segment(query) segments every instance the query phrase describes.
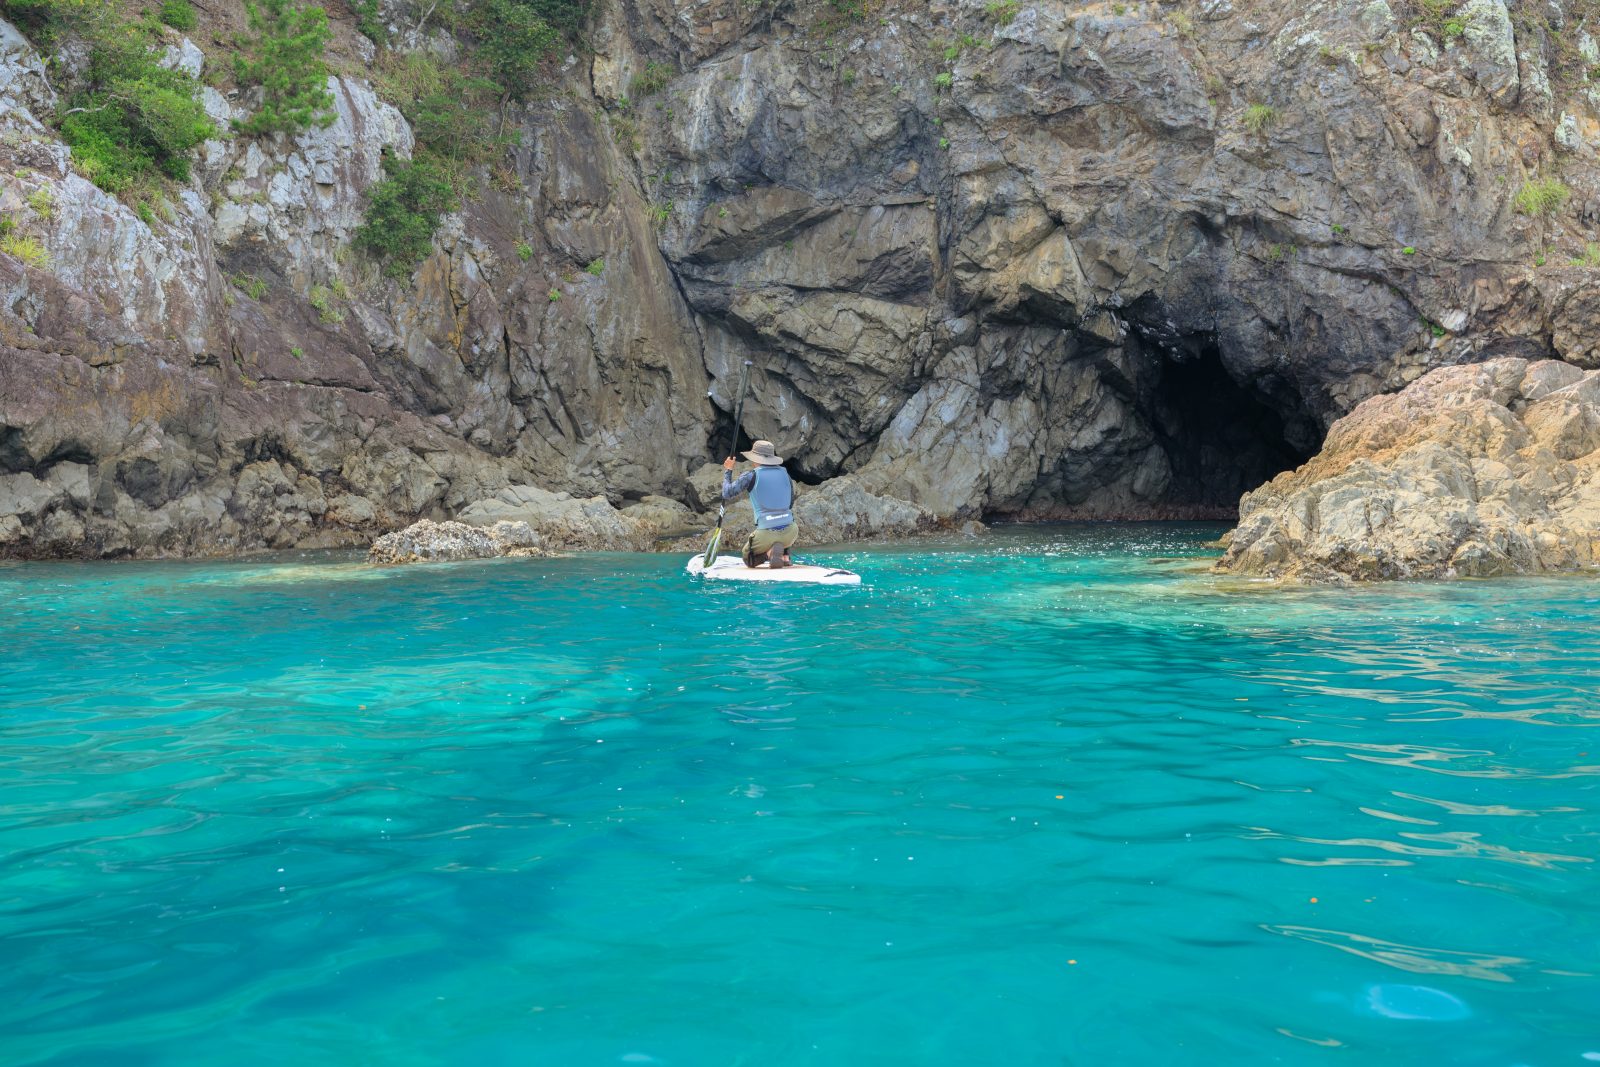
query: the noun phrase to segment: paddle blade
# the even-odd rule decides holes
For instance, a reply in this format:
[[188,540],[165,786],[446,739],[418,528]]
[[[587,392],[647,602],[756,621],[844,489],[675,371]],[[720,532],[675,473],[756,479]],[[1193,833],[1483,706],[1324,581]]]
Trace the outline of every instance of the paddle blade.
[[719,525],[711,534],[702,558],[703,567],[710,568],[717,559],[722,532]]

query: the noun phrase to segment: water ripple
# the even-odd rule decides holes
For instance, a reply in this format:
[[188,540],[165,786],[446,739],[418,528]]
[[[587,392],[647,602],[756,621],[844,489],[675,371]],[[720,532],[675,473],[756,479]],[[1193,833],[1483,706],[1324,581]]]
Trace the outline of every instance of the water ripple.
[[867,577],[855,590],[731,589],[685,582],[674,559],[614,555],[387,570],[324,557],[238,564],[0,567],[0,887],[0,1062],[23,1065],[627,1063],[1257,1063],[1574,1063],[1591,1051],[1600,920],[1593,884],[1600,820],[1589,728],[1600,721],[1600,602],[1592,582],[1525,581],[1274,592],[1210,577],[1193,565],[1214,528],[1089,526],[1003,530],[987,541],[866,549],[832,557]]

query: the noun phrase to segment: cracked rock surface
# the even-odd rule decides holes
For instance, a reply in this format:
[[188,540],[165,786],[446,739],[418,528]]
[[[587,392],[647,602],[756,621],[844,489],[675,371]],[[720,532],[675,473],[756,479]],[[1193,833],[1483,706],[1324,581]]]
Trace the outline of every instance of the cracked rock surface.
[[1368,400],[1332,427],[1323,451],[1307,464],[1246,495],[1219,571],[1234,574],[1317,581],[1491,576],[1600,570],[1600,370],[1585,371],[1563,362],[1509,359],[1434,371],[1400,393]]
[[[82,179],[49,124],[58,99],[34,46],[0,22],[0,212],[48,255],[41,264],[0,253],[0,556],[176,555],[367,543],[384,532],[532,490],[592,501],[661,530],[704,513],[695,478],[729,434],[739,365],[755,362],[740,439],[772,438],[800,478],[835,496],[847,536],[983,517],[1233,517],[1240,495],[1315,455],[1332,425],[1370,397],[1397,392],[1435,369],[1509,358],[1600,367],[1600,272],[1584,258],[1600,238],[1600,26],[1588,0],[1526,5],[1470,0],[1449,33],[1398,0],[1217,0],[1119,4],[1024,0],[1005,17],[978,0],[880,0],[853,22],[823,0],[602,0],[587,33],[591,47],[550,69],[559,90],[506,112],[515,143],[440,228],[432,254],[405,279],[388,279],[351,244],[385,154],[409,156],[414,131],[369,83],[371,48],[335,10],[334,124],[293,137],[217,137],[151,218]],[[223,57],[230,30],[203,13],[200,27],[164,41],[170,63],[205,73]],[[1517,208],[1526,183],[1559,178],[1569,196],[1548,215]],[[244,101],[208,84],[206,107],[224,127]],[[427,6],[384,0],[386,20],[417,26]],[[657,93],[633,89],[645,66],[671,74]]]

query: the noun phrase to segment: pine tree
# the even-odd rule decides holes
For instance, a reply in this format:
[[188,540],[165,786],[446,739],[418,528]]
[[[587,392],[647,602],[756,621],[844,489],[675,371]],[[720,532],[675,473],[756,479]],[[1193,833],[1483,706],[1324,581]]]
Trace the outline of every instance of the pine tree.
[[236,73],[242,85],[259,85],[263,91],[262,106],[252,117],[235,125],[241,132],[255,134],[278,132],[294,133],[312,126],[326,126],[334,122],[333,100],[326,86],[329,71],[323,55],[331,34],[325,10],[321,6],[301,7],[293,0],[247,0],[248,24],[256,36],[247,54],[236,59]]

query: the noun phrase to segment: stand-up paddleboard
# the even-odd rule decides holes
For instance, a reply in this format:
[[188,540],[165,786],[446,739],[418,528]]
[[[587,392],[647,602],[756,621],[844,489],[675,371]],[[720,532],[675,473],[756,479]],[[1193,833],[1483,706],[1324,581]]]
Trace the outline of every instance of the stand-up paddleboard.
[[704,566],[703,557],[698,554],[688,560],[686,567],[687,574],[712,579],[781,583],[800,583],[830,585],[860,585],[861,575],[844,569],[808,564],[795,564],[775,570],[766,567],[748,568],[738,556],[718,557],[709,568]]

